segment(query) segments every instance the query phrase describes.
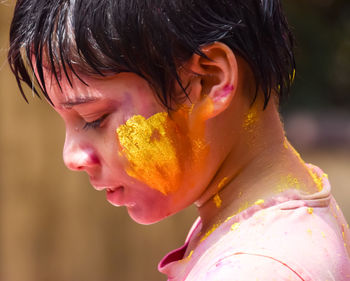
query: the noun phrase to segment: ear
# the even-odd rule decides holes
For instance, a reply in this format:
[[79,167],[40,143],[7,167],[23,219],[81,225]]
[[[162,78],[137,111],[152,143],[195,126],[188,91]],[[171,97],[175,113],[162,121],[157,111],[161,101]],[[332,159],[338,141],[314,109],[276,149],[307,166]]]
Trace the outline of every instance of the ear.
[[[238,79],[238,68],[236,56],[228,46],[220,42],[216,42],[201,49],[202,53],[207,56],[207,58],[194,54],[185,66],[188,69],[192,72],[192,78],[190,82],[190,98],[194,104],[193,111],[197,112],[203,119],[210,119],[225,111],[231,102],[236,92]],[[197,74],[193,78],[193,73]]]

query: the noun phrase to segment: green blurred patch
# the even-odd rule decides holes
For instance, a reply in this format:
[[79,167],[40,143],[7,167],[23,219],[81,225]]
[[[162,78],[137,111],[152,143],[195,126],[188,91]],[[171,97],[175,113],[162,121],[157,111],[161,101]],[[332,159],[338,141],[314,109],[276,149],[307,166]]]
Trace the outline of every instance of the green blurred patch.
[[285,0],[284,5],[290,25],[291,25],[297,42],[296,50],[297,72],[295,83],[292,89],[291,95],[286,105],[283,106],[283,111],[285,112],[303,109],[310,109],[319,111],[325,109],[336,108],[340,110],[350,110],[350,0]]

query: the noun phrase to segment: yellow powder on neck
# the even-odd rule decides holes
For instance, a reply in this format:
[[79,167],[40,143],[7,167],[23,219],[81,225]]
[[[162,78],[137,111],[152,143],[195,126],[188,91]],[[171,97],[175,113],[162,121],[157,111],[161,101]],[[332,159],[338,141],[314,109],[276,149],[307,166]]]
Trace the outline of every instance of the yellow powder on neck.
[[218,193],[214,196],[213,200],[216,207],[219,208],[221,207],[222,201]]

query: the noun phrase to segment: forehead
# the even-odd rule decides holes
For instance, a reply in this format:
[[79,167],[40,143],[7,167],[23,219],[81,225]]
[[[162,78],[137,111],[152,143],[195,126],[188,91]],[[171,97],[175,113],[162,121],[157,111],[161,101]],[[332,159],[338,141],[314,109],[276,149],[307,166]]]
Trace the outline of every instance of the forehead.
[[104,94],[98,86],[102,81],[99,83],[94,82],[92,78],[85,78],[83,83],[76,75],[69,73],[68,79],[65,75],[61,75],[57,80],[52,72],[46,68],[43,68],[43,73],[45,84],[46,91],[49,98],[55,106],[61,106],[70,107],[79,104],[92,102],[102,98]]

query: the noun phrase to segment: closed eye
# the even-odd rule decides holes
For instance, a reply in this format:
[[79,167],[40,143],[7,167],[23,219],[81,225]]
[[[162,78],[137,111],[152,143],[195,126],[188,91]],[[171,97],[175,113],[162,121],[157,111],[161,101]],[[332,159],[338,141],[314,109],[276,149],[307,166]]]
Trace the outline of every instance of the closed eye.
[[98,119],[95,120],[91,122],[86,122],[83,127],[84,130],[93,129],[99,128],[100,127],[102,122],[105,120],[108,115],[109,114],[106,114],[104,115]]

